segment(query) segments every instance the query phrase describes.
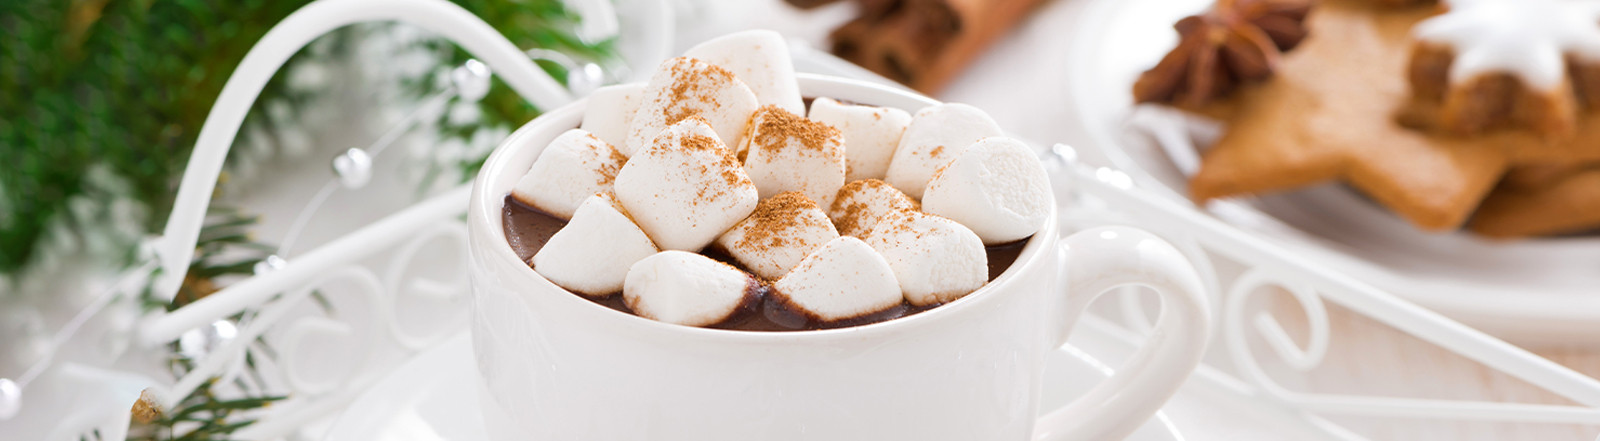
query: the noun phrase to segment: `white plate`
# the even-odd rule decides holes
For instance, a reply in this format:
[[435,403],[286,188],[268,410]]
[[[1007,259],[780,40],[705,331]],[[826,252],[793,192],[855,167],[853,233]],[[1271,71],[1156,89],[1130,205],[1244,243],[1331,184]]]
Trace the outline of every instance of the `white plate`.
[[[1340,184],[1329,184],[1279,195],[1225,201],[1206,207],[1215,215],[1246,230],[1271,237],[1326,264],[1465,323],[1514,342],[1527,344],[1600,343],[1600,238],[1589,237],[1492,242],[1464,233],[1425,233]],[[1100,150],[1085,157],[1101,158],[1130,173],[1142,183],[1181,200],[1187,192],[1183,161],[1162,151],[1193,151],[1195,124],[1173,123],[1172,115],[1133,106],[1130,89],[1138,74],[1159,60],[1177,40],[1170,24],[1209,5],[1211,0],[1096,0],[1085,6],[1074,35],[1069,38],[1073,70],[1067,77],[1071,102],[1088,139],[1071,140],[1080,147]],[[1166,127],[1161,137],[1150,136],[1132,125]]]
[[[418,355],[392,372],[354,400],[333,423],[324,441],[479,441],[488,440],[477,392],[477,375],[469,334],[464,333]],[[1083,352],[1067,346],[1051,355],[1046,368],[1042,409],[1057,409],[1110,375],[1111,369]],[[1158,413],[1126,441],[1173,441],[1182,439],[1163,411]]]

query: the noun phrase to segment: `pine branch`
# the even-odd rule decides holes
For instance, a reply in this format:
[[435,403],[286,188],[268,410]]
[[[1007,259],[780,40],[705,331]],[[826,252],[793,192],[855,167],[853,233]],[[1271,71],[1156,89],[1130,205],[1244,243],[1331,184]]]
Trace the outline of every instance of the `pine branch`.
[[[111,229],[118,222],[132,222],[138,231],[125,234],[123,257],[130,262],[141,236],[160,232],[200,127],[226,81],[249,48],[274,25],[311,0],[0,0],[0,83],[7,87],[0,95],[0,183],[0,280],[14,281],[37,261],[49,233],[63,227],[78,235]],[[145,307],[175,309],[216,291],[224,278],[248,275],[274,248],[255,241],[250,232],[258,219],[236,210],[212,208],[180,293],[172,302],[157,301],[148,289],[141,300]],[[572,37],[576,18],[557,0],[496,1],[455,0],[522,47],[556,49],[585,60],[603,61],[615,58],[611,42],[587,43]],[[252,414],[286,397],[245,392],[246,396],[219,396],[214,379],[189,394],[165,415],[136,428],[134,440],[223,440],[254,421]],[[488,95],[478,103],[483,118],[461,125],[441,120],[440,133],[466,143],[479,142],[481,130],[505,130],[535,117],[539,112],[495,79]],[[302,51],[272,78],[246,120],[269,129],[298,123],[268,110],[269,103],[300,106],[310,98],[306,92],[289,88],[285,72],[319,55]],[[450,67],[465,62],[466,53],[440,40],[429,44]],[[481,156],[462,158],[456,179],[469,179],[483,160]],[[430,75],[409,85],[418,96],[430,96],[439,79]],[[350,45],[350,33],[339,32],[327,44],[334,56]],[[179,378],[194,369],[191,362],[175,355],[168,366]],[[271,347],[247,356],[251,377],[259,379],[255,357],[272,358]],[[138,207],[132,214],[115,214],[109,208],[128,202]],[[313,293],[320,306],[332,309],[321,293]],[[73,209],[85,205],[101,208],[90,212]],[[566,73],[546,65],[558,79]]]
[[[76,218],[69,208],[77,199],[105,207],[120,199],[130,199],[144,209],[142,218],[132,219],[148,234],[159,230],[172,203],[173,187],[181,174],[199,127],[227,78],[246,52],[269,28],[308,1],[304,0],[239,2],[127,0],[9,0],[0,3],[0,85],[9,85],[0,96],[0,162],[16,167],[0,174],[0,275],[13,274],[28,267],[52,224],[80,225],[84,228],[103,228],[108,219]],[[296,101],[278,74],[267,87],[264,96]],[[88,178],[96,167],[108,170],[124,184],[108,188]],[[259,104],[250,111],[250,119],[270,124],[272,119]]]

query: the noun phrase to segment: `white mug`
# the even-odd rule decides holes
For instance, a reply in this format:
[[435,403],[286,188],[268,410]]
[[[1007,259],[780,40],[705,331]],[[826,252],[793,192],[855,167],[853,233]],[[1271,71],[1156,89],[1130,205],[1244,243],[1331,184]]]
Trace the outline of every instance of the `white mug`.
[[[1188,262],[1172,246],[1140,230],[1118,227],[1092,229],[1059,241],[1054,210],[1006,272],[979,290],[954,302],[908,317],[850,328],[789,332],[759,332],[698,328],[662,323],[609,309],[553,285],[522,262],[507,244],[501,217],[505,196],[553,137],[580,124],[584,101],[548,112],[515,132],[490,157],[475,182],[469,210],[473,295],[473,338],[491,432],[497,440],[751,441],[756,440],[1103,440],[1124,438],[1157,411],[1197,365],[1207,340],[1209,316],[1200,280]],[[1102,293],[1126,285],[1147,286],[1160,294],[1163,310],[1149,342],[1117,374],[1071,404],[1039,419],[1036,415],[1046,354],[1060,346],[1087,305]],[[799,87],[806,96],[827,97],[912,111],[937,103],[929,98],[864,82],[801,74]]]

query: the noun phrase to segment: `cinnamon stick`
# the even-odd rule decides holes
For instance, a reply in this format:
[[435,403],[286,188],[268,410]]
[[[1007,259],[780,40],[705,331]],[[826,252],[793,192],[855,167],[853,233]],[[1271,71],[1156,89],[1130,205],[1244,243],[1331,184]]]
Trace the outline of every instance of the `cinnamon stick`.
[[933,93],[944,86],[991,44],[1022,19],[1041,0],[857,0],[863,8],[860,16],[836,29],[831,36],[833,53],[863,67],[927,93]]

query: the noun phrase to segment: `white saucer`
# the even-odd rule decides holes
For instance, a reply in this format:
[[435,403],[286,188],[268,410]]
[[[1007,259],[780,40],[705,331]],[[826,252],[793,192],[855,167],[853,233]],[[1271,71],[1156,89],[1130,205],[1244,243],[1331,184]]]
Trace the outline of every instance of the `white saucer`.
[[[1586,237],[1493,242],[1465,233],[1424,233],[1344,186],[1331,184],[1279,195],[1226,201],[1207,207],[1215,215],[1253,233],[1271,237],[1326,264],[1465,323],[1519,344],[1600,342],[1600,250],[1600,238]],[[1176,123],[1157,109],[1133,107],[1130,89],[1138,74],[1161,58],[1177,39],[1171,23],[1210,6],[1213,0],[1096,0],[1083,7],[1076,33],[1070,37],[1073,72],[1067,77],[1069,94],[1088,139],[1071,140],[1077,147],[1099,150],[1084,157],[1102,159],[1128,172],[1144,184],[1180,200],[1187,193],[1185,169],[1194,158],[1180,158],[1194,151],[1196,124]],[[1149,135],[1148,127],[1159,127],[1160,136]]]
[[[396,369],[358,397],[337,417],[323,439],[329,441],[481,441],[488,439],[477,394],[473,349],[468,333],[463,333],[418,355]],[[1071,346],[1067,346],[1051,354],[1046,369],[1042,411],[1058,408],[1084,392],[1113,371],[1104,364]],[[1131,441],[1172,441],[1184,439],[1176,430],[1163,412],[1159,412],[1126,440]]]

